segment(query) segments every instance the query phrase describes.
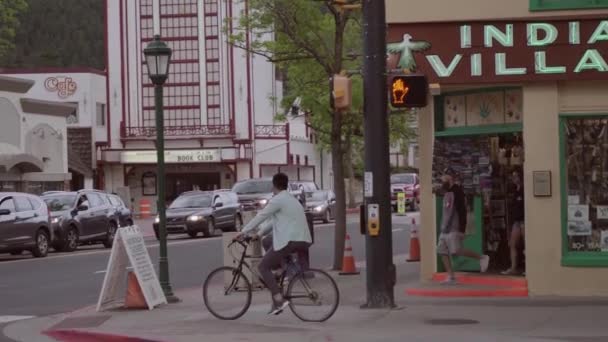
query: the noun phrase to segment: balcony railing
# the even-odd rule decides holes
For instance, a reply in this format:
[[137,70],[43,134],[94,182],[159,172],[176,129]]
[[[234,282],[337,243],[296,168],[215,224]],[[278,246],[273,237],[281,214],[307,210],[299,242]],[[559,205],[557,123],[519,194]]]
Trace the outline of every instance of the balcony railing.
[[[234,131],[232,125],[192,125],[190,126],[170,126],[164,127],[164,135],[168,138],[191,137],[218,136],[229,136],[234,135]],[[121,128],[121,135],[123,139],[132,139],[155,138],[157,130],[156,127],[121,126]]]
[[255,125],[255,139],[288,139],[289,135],[289,124],[283,125]]

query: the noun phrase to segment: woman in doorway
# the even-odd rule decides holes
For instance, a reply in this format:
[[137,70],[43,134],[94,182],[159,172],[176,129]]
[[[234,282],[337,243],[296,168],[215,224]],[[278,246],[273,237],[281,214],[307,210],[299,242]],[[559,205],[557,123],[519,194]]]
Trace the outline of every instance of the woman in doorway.
[[512,204],[510,211],[513,223],[509,242],[510,248],[510,252],[511,268],[501,273],[505,275],[512,275],[519,274],[518,269],[518,259],[519,253],[518,249],[519,243],[523,241],[525,231],[524,220],[525,215],[524,212],[524,196],[522,176],[520,169],[513,170],[512,176],[513,188],[512,187],[513,197]]

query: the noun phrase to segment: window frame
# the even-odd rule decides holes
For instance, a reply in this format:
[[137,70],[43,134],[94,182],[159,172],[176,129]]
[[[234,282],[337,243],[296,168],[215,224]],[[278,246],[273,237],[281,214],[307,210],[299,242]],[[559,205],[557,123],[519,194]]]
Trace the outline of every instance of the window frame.
[[584,0],[587,2],[581,4],[581,0],[553,0],[555,3],[544,4],[543,2],[547,0],[530,0],[529,5],[529,10],[533,12],[538,11],[548,11],[571,10],[596,9],[604,8],[608,8],[608,0]]
[[0,198],[0,205],[4,203],[6,201],[10,201],[12,204],[12,209],[8,208],[10,211],[11,209],[11,214],[13,215],[17,213],[16,201],[15,201],[13,196],[6,196],[8,197]]
[[608,113],[560,113],[558,118],[559,132],[559,155],[560,173],[559,177],[560,187],[560,195],[561,211],[560,209],[562,243],[561,250],[561,265],[568,267],[608,267],[608,252],[602,252],[570,251],[568,247],[567,228],[568,230],[568,200],[567,177],[566,152],[566,144],[567,142],[565,128],[565,122],[570,119],[608,119]]

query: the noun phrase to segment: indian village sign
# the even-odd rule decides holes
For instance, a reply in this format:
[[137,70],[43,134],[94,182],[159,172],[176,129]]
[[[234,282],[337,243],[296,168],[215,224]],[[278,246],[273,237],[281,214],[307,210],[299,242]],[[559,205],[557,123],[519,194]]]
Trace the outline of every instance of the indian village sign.
[[575,19],[538,19],[528,21],[458,22],[398,24],[389,26],[387,52],[389,56],[389,68],[409,69],[414,72],[426,74],[431,83],[453,84],[518,82],[529,81],[586,80],[608,79],[608,18],[588,17],[579,17]]

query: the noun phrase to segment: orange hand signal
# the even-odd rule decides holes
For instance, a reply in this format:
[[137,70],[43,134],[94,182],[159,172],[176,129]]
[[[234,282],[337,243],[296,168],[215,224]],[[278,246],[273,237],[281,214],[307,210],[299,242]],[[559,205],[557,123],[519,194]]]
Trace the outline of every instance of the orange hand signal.
[[405,97],[408,93],[410,88],[406,86],[402,79],[397,79],[394,83],[393,81],[392,90],[394,102],[396,104],[403,104],[404,102]]

